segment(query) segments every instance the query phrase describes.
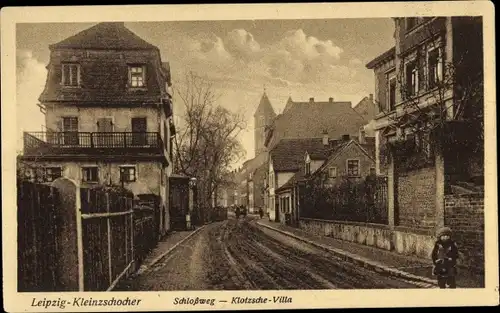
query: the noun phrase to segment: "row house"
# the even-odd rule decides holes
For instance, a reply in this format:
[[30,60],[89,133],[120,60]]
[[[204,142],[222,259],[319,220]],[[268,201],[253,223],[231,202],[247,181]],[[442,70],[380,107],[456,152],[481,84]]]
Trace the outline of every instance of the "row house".
[[[373,95],[364,98],[353,108],[351,102],[339,102],[331,98],[327,101],[315,101],[312,97],[309,102],[297,102],[289,98],[282,114],[276,114],[265,91],[254,114],[254,125],[255,157],[244,163],[241,171],[240,180],[245,180],[247,188],[241,191],[245,193],[249,210],[257,212],[261,207],[266,211],[270,209],[269,180],[269,151],[283,139],[312,138],[321,138],[325,129],[330,136],[338,137],[344,134],[356,134],[360,128],[368,124],[372,120],[375,113],[375,106],[373,102]],[[371,129],[366,130],[371,133]]]
[[422,248],[418,251],[424,256],[432,246],[432,236],[434,229],[444,225],[445,195],[457,189],[481,190],[484,183],[483,141],[481,137],[481,127],[483,116],[483,56],[482,21],[480,17],[407,17],[393,19],[395,26],[395,46],[366,64],[375,74],[375,92],[378,109],[375,119],[376,157],[376,172],[388,175],[389,225],[403,233],[422,235]]
[[[275,220],[274,216],[276,211],[276,203],[274,191],[275,185],[273,181],[276,179],[271,168],[271,153],[283,140],[316,141],[321,141],[324,136],[332,138],[339,138],[345,134],[356,136],[361,129],[372,132],[368,126],[373,119],[375,112],[375,107],[373,95],[363,98],[354,108],[350,102],[340,101],[334,101],[333,96],[326,101],[316,101],[311,97],[308,102],[301,102],[293,101],[290,96],[283,112],[275,117],[270,125],[266,127],[264,144],[269,153],[268,159],[269,169],[267,177],[267,187],[264,188],[264,198],[266,202],[266,206],[272,220]],[[301,151],[299,154],[291,157],[300,159],[302,162],[304,154]],[[295,167],[291,173],[298,171]]]
[[310,147],[305,152],[302,159],[303,163],[299,165],[298,171],[284,184],[275,191],[279,207],[279,213],[288,217],[280,220],[281,223],[285,223],[297,227],[302,211],[313,209],[305,204],[303,195],[305,183],[309,180],[319,177],[324,187],[333,187],[339,184],[343,179],[347,179],[357,182],[362,181],[375,170],[375,146],[374,137],[366,137],[364,130],[360,130],[359,136],[344,135],[338,139],[329,139],[327,134],[324,134],[322,141],[323,146]]
[[[268,185],[266,193],[268,197],[268,211],[269,219],[272,221],[285,223],[287,217],[288,209],[280,211],[280,208],[290,207],[291,195],[282,195],[278,197],[276,192],[296,174],[301,168],[306,151],[314,152],[320,155],[330,148],[328,140],[324,141],[323,138],[306,138],[304,139],[282,139],[270,152],[268,166]],[[315,160],[310,163],[310,171],[314,172],[321,164],[321,160]]]
[[45,114],[46,132],[25,132],[22,161],[38,168],[43,167],[48,182],[62,176],[69,178],[87,187],[103,185],[120,185],[132,191],[136,196],[156,199],[160,210],[160,233],[164,235],[169,228],[169,177],[172,171],[172,137],[175,133],[172,117],[172,104],[170,95],[171,81],[169,64],[163,62],[158,48],[142,39],[125,27],[123,23],[100,23],[92,27],[50,46],[50,58],[45,88],[39,98],[39,106]]

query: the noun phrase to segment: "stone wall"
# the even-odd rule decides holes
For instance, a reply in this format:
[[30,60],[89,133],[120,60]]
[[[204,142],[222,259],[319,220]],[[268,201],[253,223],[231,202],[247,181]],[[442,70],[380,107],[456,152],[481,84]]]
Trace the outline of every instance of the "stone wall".
[[392,230],[386,225],[364,223],[313,219],[301,218],[299,224],[301,229],[315,235],[327,236],[342,240],[375,247],[389,251],[393,250],[398,253],[408,255],[413,255],[430,259],[431,254],[435,239],[430,232],[412,232],[401,227]]
[[462,258],[461,263],[478,271],[484,271],[484,193],[473,193],[475,194],[451,195],[445,196],[445,225],[449,227],[453,230],[453,235],[461,253]]

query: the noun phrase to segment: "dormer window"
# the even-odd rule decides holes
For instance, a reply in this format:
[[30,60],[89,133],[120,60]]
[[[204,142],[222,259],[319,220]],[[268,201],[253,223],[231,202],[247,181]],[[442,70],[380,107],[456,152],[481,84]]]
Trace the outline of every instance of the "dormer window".
[[145,65],[130,65],[129,68],[129,86],[136,88],[144,87],[145,85]]
[[80,65],[75,63],[63,63],[62,66],[62,79],[61,81],[62,85],[67,86],[75,86],[75,87],[80,85]]

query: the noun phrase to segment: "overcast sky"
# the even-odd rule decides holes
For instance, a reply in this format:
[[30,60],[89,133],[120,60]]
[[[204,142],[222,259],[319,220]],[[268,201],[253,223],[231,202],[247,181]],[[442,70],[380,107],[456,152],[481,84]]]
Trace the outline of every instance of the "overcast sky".
[[[223,106],[246,113],[249,128],[241,135],[241,140],[247,151],[247,158],[253,157],[254,151],[252,117],[265,87],[272,104],[278,114],[283,108],[289,95],[295,100],[307,101],[311,96],[320,101],[333,97],[339,101],[350,101],[354,104],[375,90],[373,72],[365,68],[366,63],[392,46],[394,26],[390,18],[377,19],[262,20],[250,21],[145,22],[125,23],[128,28],[144,39],[160,48],[163,61],[170,61],[174,85],[189,70],[205,75],[213,81],[218,93],[222,95],[220,101]],[[94,25],[93,23],[53,23],[49,24],[18,24],[16,33],[17,47],[17,74],[18,136],[24,131],[40,131],[43,123],[43,117],[35,105],[46,81],[46,67],[49,59],[49,44],[55,43]]]

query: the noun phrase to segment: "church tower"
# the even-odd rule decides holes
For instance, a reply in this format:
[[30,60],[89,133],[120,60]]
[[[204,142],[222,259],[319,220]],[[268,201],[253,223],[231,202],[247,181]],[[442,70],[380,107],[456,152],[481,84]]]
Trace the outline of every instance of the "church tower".
[[265,145],[264,147],[265,137],[265,130],[266,126],[270,126],[272,122],[276,115],[267,95],[265,91],[262,96],[258,107],[254,115],[254,134],[255,154],[255,158],[261,153],[265,151]]

